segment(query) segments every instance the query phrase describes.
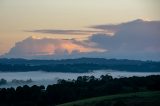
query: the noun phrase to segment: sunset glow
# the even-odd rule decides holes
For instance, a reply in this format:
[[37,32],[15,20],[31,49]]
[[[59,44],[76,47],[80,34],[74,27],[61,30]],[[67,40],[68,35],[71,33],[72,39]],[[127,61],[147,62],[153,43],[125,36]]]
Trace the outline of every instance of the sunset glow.
[[[115,54],[123,51],[127,52],[131,51],[135,51],[139,53],[144,50],[149,50],[149,47],[152,51],[152,53],[156,53],[155,57],[158,55],[155,49],[159,43],[155,40],[159,37],[149,38],[149,35],[145,36],[142,35],[150,32],[151,35],[159,36],[157,30],[159,27],[160,14],[159,9],[160,0],[93,0],[30,0],[0,0],[0,55],[5,56],[5,55],[13,57],[17,55],[23,58],[23,54],[30,56],[39,55],[54,55],[66,53],[72,55],[72,53],[89,53],[91,52],[96,54],[96,52],[101,53],[109,51],[109,53],[114,50]],[[137,39],[131,38],[136,40],[140,39],[145,40],[146,44],[140,44],[141,46],[132,45],[130,39],[133,32],[137,34]],[[32,36],[33,43],[27,40],[26,45],[23,41],[27,39]],[[17,47],[17,43],[20,43],[21,41],[23,45]],[[152,41],[148,41],[148,39],[152,39]],[[142,26],[139,29],[138,26]],[[125,45],[131,45],[130,47]],[[101,54],[103,55],[108,56],[105,54]],[[148,32],[146,31],[151,30]],[[129,34],[126,36],[124,35]],[[149,42],[149,44],[146,43]]]

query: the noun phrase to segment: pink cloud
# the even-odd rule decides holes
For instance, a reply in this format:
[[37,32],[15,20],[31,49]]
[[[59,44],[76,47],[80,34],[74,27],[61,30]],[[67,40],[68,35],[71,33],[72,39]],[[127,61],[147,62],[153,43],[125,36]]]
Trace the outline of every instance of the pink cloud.
[[105,49],[97,48],[91,43],[90,42],[86,43],[83,41],[78,41],[74,39],[62,39],[44,38],[40,38],[30,37],[20,42],[16,43],[14,47],[12,48],[11,49],[6,55],[10,57],[17,57],[21,58],[33,56],[54,55],[65,54],[65,55],[67,54],[69,55],[75,52],[80,53],[97,52],[102,52],[106,51]]

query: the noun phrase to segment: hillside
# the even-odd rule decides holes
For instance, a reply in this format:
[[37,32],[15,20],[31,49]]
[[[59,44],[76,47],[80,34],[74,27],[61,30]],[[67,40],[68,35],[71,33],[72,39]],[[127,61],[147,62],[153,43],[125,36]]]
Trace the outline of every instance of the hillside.
[[106,96],[98,97],[87,99],[77,101],[63,104],[59,105],[56,106],[160,106],[160,100],[159,102],[160,96],[160,91],[156,91],[154,92],[141,92],[133,93],[121,94]]
[[95,70],[105,70],[109,69],[112,70],[127,71],[146,72],[160,72],[160,62],[150,61],[131,60],[123,59],[113,59],[95,58],[77,58],[79,59],[74,59],[56,60],[35,60],[17,59],[0,59],[0,71],[8,72],[9,71],[13,72],[22,71],[36,71],[43,70],[41,71],[59,72],[87,72]]

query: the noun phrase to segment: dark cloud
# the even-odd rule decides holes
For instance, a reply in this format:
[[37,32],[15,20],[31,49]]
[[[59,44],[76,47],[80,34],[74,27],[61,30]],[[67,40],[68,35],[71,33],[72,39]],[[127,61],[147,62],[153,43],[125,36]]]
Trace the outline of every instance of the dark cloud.
[[118,24],[112,24],[98,25],[91,26],[88,28],[92,28],[106,31],[112,32],[116,33],[114,32],[124,31],[122,30],[132,29],[133,32],[135,28],[135,31],[140,28],[140,30],[145,30],[149,29],[153,30],[155,29],[156,31],[158,27],[159,30],[160,26],[160,21],[145,21],[141,19],[138,19],[133,21],[127,22],[126,22]]
[[66,30],[62,29],[64,30],[58,29],[39,29],[41,30],[36,30],[26,31],[29,32],[41,33],[52,34],[57,34],[70,35],[90,35],[91,34],[100,32],[101,31],[97,31],[93,30],[95,31],[91,30]]
[[122,57],[131,58],[133,59],[137,57],[143,59],[153,59],[154,56],[156,60],[157,59],[160,59],[160,21],[147,21],[139,20],[135,20],[133,21],[115,25],[102,25],[94,26],[93,28],[105,30],[111,30],[115,33],[114,34],[113,36],[109,36],[105,34],[92,34],[94,35],[90,37],[89,40],[98,44],[98,48],[99,47],[109,50],[108,51],[106,54],[106,56],[115,57]]

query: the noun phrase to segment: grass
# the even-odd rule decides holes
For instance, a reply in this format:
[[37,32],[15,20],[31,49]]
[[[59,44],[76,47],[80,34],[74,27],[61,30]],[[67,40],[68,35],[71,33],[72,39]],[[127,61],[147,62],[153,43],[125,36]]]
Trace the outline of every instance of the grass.
[[141,92],[133,93],[121,94],[106,96],[96,97],[88,99],[80,100],[76,101],[63,104],[57,105],[58,106],[160,106],[160,91],[154,91],[150,92]]

